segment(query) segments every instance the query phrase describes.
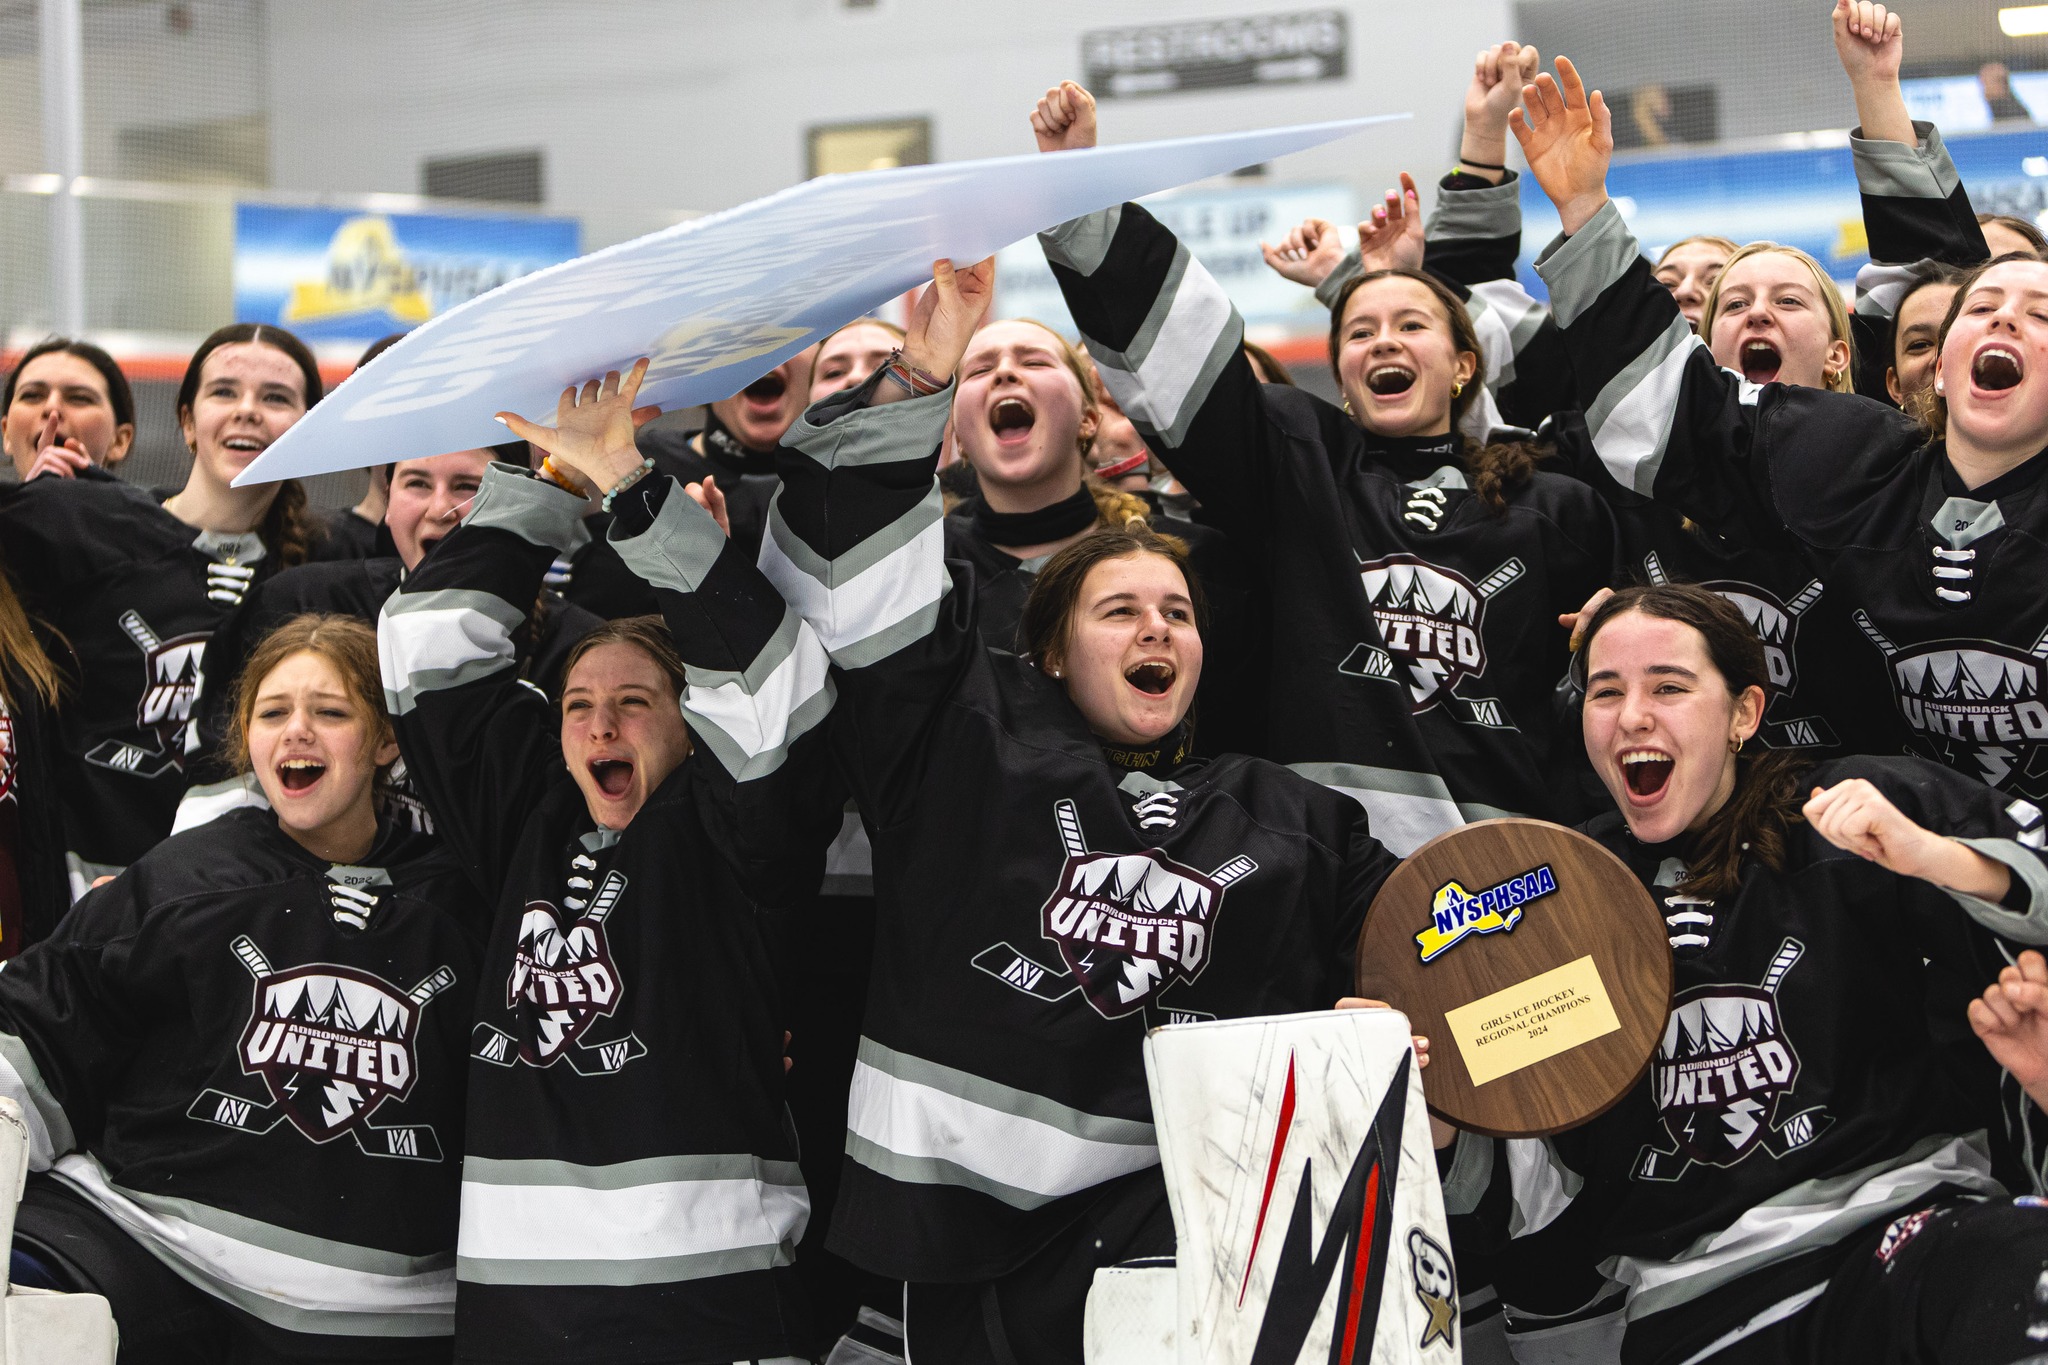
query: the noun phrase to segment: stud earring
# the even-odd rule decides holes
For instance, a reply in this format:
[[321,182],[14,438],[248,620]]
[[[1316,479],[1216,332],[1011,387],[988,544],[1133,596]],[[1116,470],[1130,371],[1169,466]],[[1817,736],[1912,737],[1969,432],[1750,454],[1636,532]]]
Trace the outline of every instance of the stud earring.
[[1945,386],[1942,377],[1937,375],[1933,383],[1933,391],[1937,397],[1945,395]]

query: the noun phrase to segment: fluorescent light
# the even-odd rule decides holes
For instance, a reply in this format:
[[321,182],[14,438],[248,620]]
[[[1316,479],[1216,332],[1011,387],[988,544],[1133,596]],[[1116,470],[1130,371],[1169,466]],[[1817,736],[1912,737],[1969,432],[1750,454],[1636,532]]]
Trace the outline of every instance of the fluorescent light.
[[2000,28],[2005,35],[2012,37],[2038,36],[2048,34],[2048,4],[2000,8],[1998,15]]
[[2048,177],[2048,156],[2030,156],[2022,159],[2022,170],[2030,177]]

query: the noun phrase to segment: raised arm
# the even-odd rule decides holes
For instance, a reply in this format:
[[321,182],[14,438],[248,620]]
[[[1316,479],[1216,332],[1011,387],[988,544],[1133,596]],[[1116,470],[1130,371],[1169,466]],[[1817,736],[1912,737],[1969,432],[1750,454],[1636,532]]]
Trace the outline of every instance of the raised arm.
[[1558,78],[1543,73],[1524,92],[1525,105],[1511,120],[1532,172],[1562,217],[1566,234],[1541,252],[1535,266],[1550,287],[1552,308],[1584,402],[1585,426],[1603,474],[1628,492],[1670,504],[1710,529],[1756,541],[1782,535],[1783,524],[1761,462],[1751,459],[1758,388],[1717,367],[1703,340],[1695,336],[1606,195],[1605,176],[1613,148],[1610,116],[1598,91],[1589,95],[1568,58],[1557,59]]
[[1838,0],[1831,16],[1835,47],[1854,94],[1859,123],[1850,138],[1871,262],[1858,272],[1853,320],[1857,350],[1857,391],[1875,399],[1888,399],[1884,373],[1893,360],[1894,328],[1900,299],[1915,283],[1934,274],[1939,266],[1969,266],[1989,258],[1969,197],[1934,125],[1911,120],[1899,82],[1905,36],[1899,16],[1868,0]]
[[[1254,540],[1268,534],[1267,491],[1269,428],[1257,378],[1243,354],[1244,323],[1223,289],[1165,226],[1137,204],[1128,203],[1067,222],[1040,234],[1040,242],[1088,350],[1112,395],[1151,448],[1215,519],[1235,536]],[[1032,117],[1042,151],[1094,145],[1094,101],[1070,81],[1047,94]]]
[[584,498],[514,465],[492,464],[465,520],[403,582],[383,606],[378,630],[383,681],[407,770],[443,837],[488,897],[494,898],[519,831],[551,781],[564,772],[559,749],[559,722],[546,697],[520,680],[513,634],[525,620],[551,561],[570,546],[584,506]]
[[949,262],[935,262],[933,283],[914,308],[900,360],[881,368],[860,386],[819,400],[787,432],[777,456],[781,480],[761,550],[760,569],[831,657],[839,690],[835,731],[862,814],[873,826],[893,825],[916,798],[935,715],[983,648],[973,616],[973,592],[957,586],[944,558],[943,506],[935,475],[960,357],[993,296],[993,260],[960,271]]

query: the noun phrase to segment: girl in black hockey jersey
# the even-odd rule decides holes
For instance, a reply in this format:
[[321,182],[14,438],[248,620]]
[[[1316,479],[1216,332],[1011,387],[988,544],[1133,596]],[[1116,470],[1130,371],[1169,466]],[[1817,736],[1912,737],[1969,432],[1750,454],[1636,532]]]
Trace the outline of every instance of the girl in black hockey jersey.
[[[1235,646],[1245,629],[1244,577],[1219,530],[1155,514],[1144,499],[1089,477],[1089,454],[1103,417],[1091,383],[1089,363],[1062,338],[1034,320],[992,321],[976,334],[962,360],[952,411],[953,437],[964,461],[975,471],[977,491],[945,519],[947,554],[975,565],[978,617],[985,641],[998,648],[1016,649],[1023,605],[1037,574],[1053,554],[1099,527],[1120,527],[1138,519],[1184,541],[1209,594],[1213,634]],[[1238,650],[1228,647],[1206,676],[1200,749],[1207,753],[1246,747],[1246,710],[1238,678]]]
[[[556,705],[519,681],[510,635],[584,511],[582,496],[518,466],[492,465],[467,517],[385,604],[380,629],[386,679],[408,768],[439,829],[496,907],[473,1041],[458,1272],[458,1355],[465,1360],[691,1365],[793,1356],[808,1332],[790,1261],[809,1210],[782,1101],[782,1021],[755,911],[814,891],[837,808],[806,826],[796,801],[824,785],[823,720],[832,703],[822,647],[693,499],[638,454],[632,405],[646,363],[623,381],[616,374],[563,397],[556,429],[503,418],[609,503],[611,544],[658,592],[666,618],[613,621],[577,643]],[[716,488],[691,490],[719,508]]]
[[237,811],[202,830],[169,838],[71,910],[54,935],[15,958],[0,975],[0,1087],[23,1104],[31,1131],[31,1177],[15,1225],[14,1282],[106,1295],[121,1333],[121,1361],[447,1361],[454,1320],[453,1274],[464,1076],[482,913],[455,866],[378,807],[377,781],[397,751],[378,691],[375,635],[360,622],[307,615],[280,628],[253,655],[236,703],[237,752],[264,789],[272,809]]
[[[1604,504],[1582,483],[1540,471],[1523,445],[1474,447],[1458,425],[1478,395],[1479,344],[1458,297],[1427,275],[1397,270],[1351,280],[1332,315],[1331,353],[1345,396],[1342,410],[1298,390],[1258,385],[1237,346],[1243,326],[1219,285],[1148,212],[1127,204],[1042,233],[1049,261],[1093,356],[1118,401],[1174,473],[1255,565],[1271,622],[1265,752],[1365,802],[1380,836],[1401,851],[1469,818],[1506,812],[1569,814],[1543,769],[1553,747],[1552,688],[1565,669],[1565,642],[1549,620],[1615,576],[1613,524]],[[1071,82],[1042,99],[1033,123],[1043,150],[1093,145],[1093,100]]]
[[126,457],[135,435],[135,409],[132,391],[117,363],[102,348],[83,341],[54,336],[32,346],[9,374],[0,393],[0,446],[14,467],[17,479],[27,480],[53,446],[59,453],[48,458],[67,467],[80,462],[111,468]]
[[[867,1017],[849,1109],[846,1164],[829,1246],[864,1268],[908,1282],[905,1319],[910,1357],[966,1364],[1078,1360],[1082,1306],[1094,1268],[1171,1245],[1140,1050],[1145,1027],[1170,1021],[1325,1007],[1347,992],[1357,926],[1391,863],[1356,803],[1261,759],[1190,759],[1186,725],[1205,660],[1198,591],[1179,546],[1139,525],[1088,533],[1041,567],[1022,615],[1023,656],[983,645],[972,566],[946,555],[935,469],[958,368],[991,290],[993,263],[958,272],[940,261],[904,344],[905,375],[881,374],[814,407],[789,435],[762,569],[815,628],[837,664],[839,747],[873,843],[879,923]],[[914,374],[931,375],[935,392],[912,393]]]
[[[179,805],[173,829],[183,831],[255,798],[255,789],[220,752],[231,714],[232,694],[226,690],[241,673],[247,653],[280,622],[303,612],[340,613],[374,624],[384,602],[437,544],[454,530],[478,490],[494,455],[526,463],[529,452],[524,441],[501,446],[400,461],[389,466],[389,501],[383,525],[393,554],[319,561],[295,566],[258,583],[205,644],[202,686],[193,710],[197,749],[186,761],[192,781]],[[563,663],[575,642],[602,624],[599,618],[543,589],[512,636],[519,676],[553,695],[558,692]],[[409,785],[400,778],[396,795],[410,801]]]
[[1526,93],[1531,112],[1520,128],[1533,171],[1560,208],[1568,235],[1539,258],[1591,413],[1590,435],[1609,476],[1719,532],[1792,539],[1856,628],[1833,715],[1846,716],[1844,742],[1874,753],[1911,748],[2026,804],[2048,796],[2048,714],[2037,697],[2048,638],[2048,599],[2038,592],[2041,451],[2048,430],[2048,264],[2012,260],[1983,267],[1960,289],[1942,335],[1935,383],[1944,434],[1933,440],[1903,413],[1851,396],[1779,384],[1755,388],[1720,369],[1699,342],[1674,328],[1670,300],[1635,263],[1634,242],[1606,199],[1604,177],[1611,146],[1606,114],[1571,73],[1561,85],[1546,75]]
[[53,444],[44,451],[45,472],[0,497],[0,548],[28,606],[63,632],[76,652],[81,683],[60,717],[65,762],[58,773],[76,895],[97,875],[133,861],[167,832],[182,789],[187,726],[206,638],[259,577],[304,559],[315,532],[301,488],[293,481],[236,488],[230,482],[322,396],[318,368],[303,342],[276,327],[239,324],[216,331],[195,352],[178,391],[177,412],[194,463],[182,489],[163,501]]
[[[1768,679],[1762,652],[1742,616],[1716,593],[1688,586],[1627,589],[1595,610],[1576,666],[1586,686],[1585,747],[1617,809],[1586,828],[1635,871],[1664,908],[1675,962],[1672,1017],[1642,1085],[1607,1114],[1512,1161],[1523,1220],[1552,1272],[1568,1244],[1585,1267],[1604,1263],[1627,1291],[1621,1359],[1631,1365],[1710,1361],[1994,1365],[2037,1353],[2035,1282],[2048,1267],[2048,1210],[2009,1202],[1943,1045],[1924,1022],[1928,961],[1990,980],[2013,945],[2048,941],[2048,877],[2039,812],[2019,823],[1986,787],[1915,758],[1842,758],[1809,767],[1799,756],[1754,746]],[[1469,1207],[1467,1152],[1457,1153],[1446,1184],[1452,1206]]]

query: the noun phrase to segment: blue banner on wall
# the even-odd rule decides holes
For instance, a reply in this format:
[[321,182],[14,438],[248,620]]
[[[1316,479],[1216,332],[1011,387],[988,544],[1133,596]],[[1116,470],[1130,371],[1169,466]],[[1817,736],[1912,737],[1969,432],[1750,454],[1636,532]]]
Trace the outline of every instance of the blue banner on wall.
[[[1869,259],[1851,153],[1845,146],[1647,159],[1615,164],[1609,173],[1609,191],[1646,253],[1654,257],[1671,243],[1694,234],[1718,234],[1740,242],[1765,239],[1799,247],[1815,256],[1836,280],[1847,283]],[[2036,221],[2048,207],[2048,129],[2021,130],[1956,136],[1945,141],[1976,210],[2009,214]],[[1532,267],[1533,259],[1559,231],[1558,216],[1532,177],[1521,178],[1525,220],[1520,277],[1537,297],[1547,296]]]
[[329,209],[238,204],[233,272],[236,320],[281,325],[310,342],[368,344],[388,334],[406,330],[510,280],[580,255],[580,225],[575,219],[519,216],[384,214]]

